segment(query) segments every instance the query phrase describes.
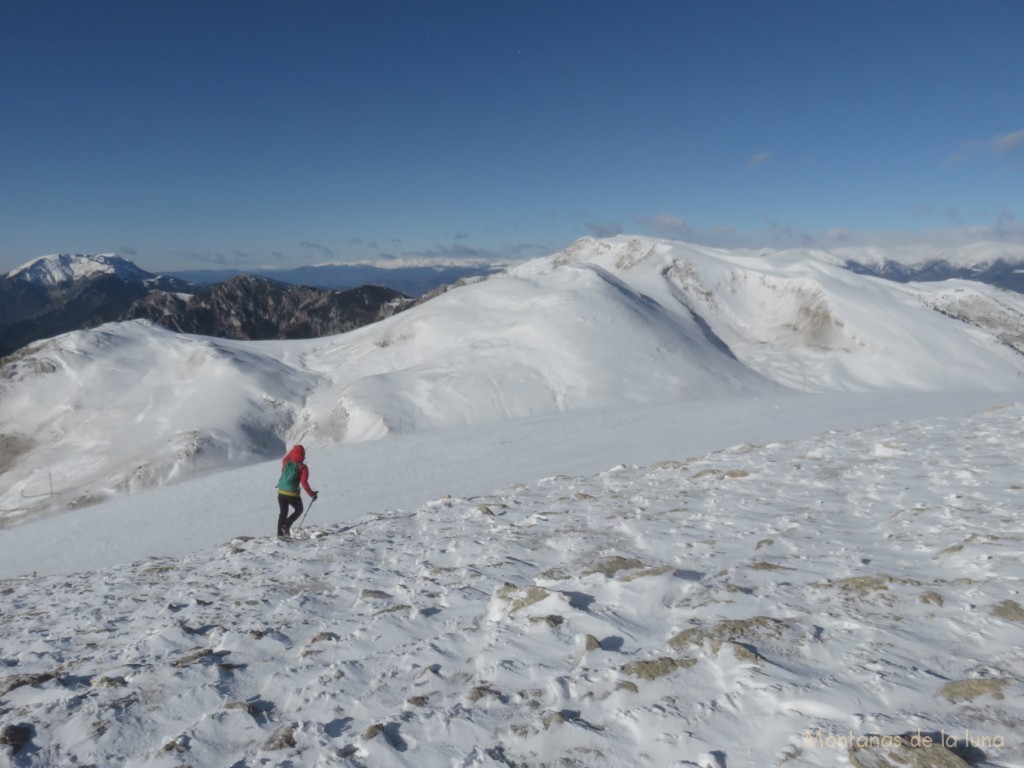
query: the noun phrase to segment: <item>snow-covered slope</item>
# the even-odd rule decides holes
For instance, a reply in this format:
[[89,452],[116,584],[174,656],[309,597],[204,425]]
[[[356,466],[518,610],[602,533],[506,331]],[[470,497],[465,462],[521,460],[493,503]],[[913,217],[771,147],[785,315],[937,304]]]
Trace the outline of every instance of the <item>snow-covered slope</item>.
[[[582,240],[566,251],[441,295],[401,315],[342,336],[299,342],[233,342],[177,335],[140,321],[66,335],[21,351],[0,370],[0,508],[18,517],[0,531],[0,761],[27,768],[57,765],[504,766],[763,768],[1024,766],[1024,666],[1019,465],[1024,459],[1022,391],[1024,308],[1018,296],[973,283],[898,284],[851,273],[832,255],[809,251],[741,254],[653,239]],[[318,500],[306,520],[307,540],[270,539],[277,513],[273,487],[286,444],[305,441]],[[44,513],[100,501],[57,518]],[[167,485],[140,496],[125,491]]]
[[758,397],[789,391],[1017,391],[1024,365],[1017,341],[1024,325],[1024,298],[975,283],[900,284],[851,273],[826,254],[802,250],[755,255],[658,240],[621,237],[606,240],[584,239],[557,255],[520,264],[505,273],[449,291],[402,314],[345,335],[299,342],[233,342],[173,336],[147,324],[117,324],[32,345],[5,365],[0,382],[0,464],[15,480],[0,490],[0,509],[9,518],[92,502],[109,494],[182,479],[215,466],[236,466],[277,455],[285,444],[302,440],[312,447],[552,413],[632,404]]
[[0,423],[4,432],[0,458],[5,480],[0,507],[38,509],[78,508],[114,493],[123,493],[163,484],[213,468],[248,464],[279,455],[285,448],[284,439],[305,396],[317,385],[315,374],[290,368],[271,357],[225,341],[176,334],[143,320],[68,334],[35,346],[32,353],[11,358],[0,381]]
[[713,398],[772,392],[777,386],[719,349],[692,316],[650,300],[610,273],[589,263],[572,262],[546,273],[530,275],[519,270],[446,293],[402,315],[314,346],[303,363],[333,382],[310,397],[307,439],[333,438],[368,439],[399,431],[446,428],[547,412],[609,406],[613,404]]
[[79,280],[102,274],[108,274],[131,280],[143,280],[154,276],[115,254],[56,254],[35,259],[9,272],[5,277],[35,284],[51,289],[67,285]]
[[[0,583],[0,734],[11,765],[243,766],[571,766],[732,768],[869,766],[1024,766],[1024,668],[1019,465],[1024,461],[1020,405],[968,415],[905,421],[781,442],[741,443],[695,456],[671,417],[622,431],[626,447],[678,434],[681,450],[644,465],[605,465],[603,472],[529,480],[475,496],[427,497],[405,509],[379,507],[344,524],[324,524],[322,507],[309,540],[289,542],[237,536],[183,557],[159,557],[74,575],[20,577]],[[181,529],[210,524],[208,484],[190,484],[152,494],[145,510],[124,509],[123,521],[176,518]],[[319,477],[363,482],[337,448],[317,455]],[[76,542],[81,552],[112,537],[132,540],[131,524],[99,526]],[[251,469],[221,476],[223,494],[249,494]],[[392,483],[407,484],[412,445],[398,441]],[[538,435],[557,442],[565,415],[534,424]],[[765,415],[721,429],[766,427],[774,417]],[[614,441],[598,427],[590,435],[606,452]],[[817,410],[822,426],[839,412]],[[480,452],[465,470],[489,463]],[[269,497],[263,527],[273,526]],[[822,399],[804,395],[808,411]]]
[[698,315],[740,361],[772,380],[799,390],[941,389],[1016,386],[1022,359],[999,346],[986,326],[969,327],[934,310],[942,295],[967,291],[1024,319],[1024,301],[1021,296],[977,283],[927,283],[906,285],[853,273],[843,268],[830,253],[804,250],[751,255],[675,243],[624,237],[598,241],[580,241],[566,253],[615,270],[621,277],[664,304]]

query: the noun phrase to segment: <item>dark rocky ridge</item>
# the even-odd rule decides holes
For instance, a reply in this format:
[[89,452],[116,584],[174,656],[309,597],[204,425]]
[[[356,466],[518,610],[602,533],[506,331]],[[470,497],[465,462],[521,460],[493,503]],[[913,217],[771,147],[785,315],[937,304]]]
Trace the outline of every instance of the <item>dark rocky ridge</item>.
[[[26,269],[12,275],[0,276],[0,357],[4,357],[33,342],[72,331],[89,329],[107,322],[146,318],[171,330],[234,339],[295,339],[322,336],[345,332],[376,321],[411,305],[413,300],[393,289],[368,285],[341,291],[288,284],[253,276],[239,276],[214,286],[199,286],[177,278],[153,275],[119,258],[113,271],[109,268],[112,257],[62,256],[38,260],[39,269]],[[65,266],[72,262],[84,268],[76,279],[53,279],[55,261]],[[98,262],[108,269],[89,271]]]
[[33,341],[80,329],[85,329],[121,319],[133,303],[154,291],[187,289],[187,284],[172,278],[128,279],[112,274],[99,274],[54,288],[20,280],[0,279],[0,358]]
[[149,319],[173,331],[235,339],[290,339],[311,338],[345,332],[382,319],[410,305],[412,300],[391,289],[374,286],[365,286],[344,291],[332,291],[302,286],[289,285],[257,277],[243,275],[214,286],[201,289],[188,297],[165,291],[154,291],[134,302],[121,319]]
[[957,265],[941,259],[935,259],[915,265],[907,265],[891,260],[887,260],[879,264],[864,264],[849,260],[844,264],[845,268],[857,274],[871,275],[898,282],[933,282],[955,279],[973,280],[1016,292],[1024,293],[1024,267],[1019,261],[1000,259],[980,264]]

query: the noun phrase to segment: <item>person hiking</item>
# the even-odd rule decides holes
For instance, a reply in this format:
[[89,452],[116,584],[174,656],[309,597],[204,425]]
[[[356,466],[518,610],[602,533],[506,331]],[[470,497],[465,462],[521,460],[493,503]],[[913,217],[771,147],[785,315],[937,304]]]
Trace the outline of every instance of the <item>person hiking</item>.
[[[281,477],[276,487],[278,491],[279,513],[277,534],[279,538],[289,539],[292,524],[303,514],[303,504],[300,488],[305,491],[314,502],[318,497],[318,492],[312,490],[308,483],[309,468],[304,464],[305,452],[303,445],[295,445],[283,459]],[[288,511],[290,507],[295,511],[289,516]]]

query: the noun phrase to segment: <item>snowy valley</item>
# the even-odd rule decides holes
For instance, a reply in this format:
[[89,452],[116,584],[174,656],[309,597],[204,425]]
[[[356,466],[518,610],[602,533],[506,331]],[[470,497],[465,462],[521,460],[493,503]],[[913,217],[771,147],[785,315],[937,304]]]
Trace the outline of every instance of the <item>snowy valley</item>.
[[[35,344],[4,361],[0,383],[0,509],[0,764],[175,766],[774,766],[1024,766],[1024,626],[1020,463],[1024,460],[1024,296],[976,282],[899,283],[852,272],[841,255],[810,251],[739,253],[651,238],[582,239],[563,252],[457,287],[398,315],[343,335],[302,341],[238,342],[174,334],[145,322],[113,324]],[[310,508],[302,541],[272,539],[277,461],[296,442],[304,443],[319,501]]]

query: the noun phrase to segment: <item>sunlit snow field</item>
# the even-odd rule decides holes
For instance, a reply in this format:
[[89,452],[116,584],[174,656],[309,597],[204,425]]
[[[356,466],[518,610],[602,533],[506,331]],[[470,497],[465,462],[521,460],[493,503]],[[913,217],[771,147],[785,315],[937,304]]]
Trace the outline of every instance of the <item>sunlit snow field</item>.
[[[1024,616],[1020,466],[1024,460],[1024,305],[1018,295],[964,281],[902,285],[851,274],[820,253],[743,254],[657,240],[584,240],[564,252],[452,291],[383,322],[340,336],[301,342],[244,343],[175,335],[145,323],[113,324],[35,344],[6,361],[0,381],[0,511],[0,766],[699,766],[703,768],[1024,766]],[[277,541],[275,484],[285,448],[302,441],[319,500],[309,508],[300,541]]]
[[[580,422],[552,419],[510,429],[490,445],[481,433],[451,442],[449,460],[419,451],[444,441],[394,440],[391,486],[375,488],[381,500],[409,500],[425,463],[451,490],[404,505],[350,508],[345,490],[362,499],[384,478],[341,448],[310,457],[312,478],[325,493],[307,517],[308,540],[224,535],[225,519],[251,535],[273,527],[272,465],[239,471],[134,498],[79,513],[88,520],[71,541],[53,537],[51,569],[65,570],[140,548],[149,519],[171,519],[164,555],[79,573],[13,577],[0,585],[5,610],[0,625],[2,723],[28,725],[32,737],[11,764],[242,765],[574,765],[845,766],[851,739],[917,733],[950,736],[973,765],[1024,766],[1020,484],[1018,468],[1024,459],[1024,406],[980,408],[977,402],[932,399],[947,415],[830,430],[794,439],[769,440],[770,419],[743,414],[758,442],[737,441],[726,408],[717,412],[730,443],[695,455],[684,447],[699,441],[664,408],[659,429],[641,423],[654,409],[634,414],[640,430],[608,417],[591,421],[592,457],[604,470],[539,477],[544,447],[564,435],[577,449],[587,436]],[[487,482],[499,473],[487,450],[502,452],[524,481],[481,489],[472,468]],[[803,417],[827,424],[831,403],[807,397]],[[887,407],[913,412],[915,405],[894,400]],[[616,446],[626,463],[607,463]]]

